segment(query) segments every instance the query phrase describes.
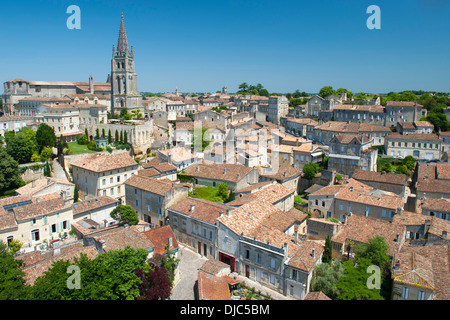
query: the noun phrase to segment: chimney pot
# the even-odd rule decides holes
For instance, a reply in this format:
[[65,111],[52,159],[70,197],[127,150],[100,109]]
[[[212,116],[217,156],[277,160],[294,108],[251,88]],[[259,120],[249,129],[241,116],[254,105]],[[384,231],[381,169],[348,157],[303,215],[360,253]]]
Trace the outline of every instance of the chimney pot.
[[192,213],[195,209],[195,204],[191,204],[190,209],[190,210]]

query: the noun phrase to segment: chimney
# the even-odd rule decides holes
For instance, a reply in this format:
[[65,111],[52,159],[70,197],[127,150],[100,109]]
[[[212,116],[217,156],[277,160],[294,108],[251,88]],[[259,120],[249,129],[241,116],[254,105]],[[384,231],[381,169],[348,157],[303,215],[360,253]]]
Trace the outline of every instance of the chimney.
[[396,236],[395,242],[398,242],[399,240],[399,233],[397,233]]
[[193,212],[195,209],[195,204],[191,204],[190,208],[190,212]]
[[343,219],[343,225],[346,225],[347,223],[347,214],[344,214]]
[[200,169],[198,165],[196,168],[196,172],[199,172]]
[[168,241],[169,247],[169,249],[173,247],[173,241],[172,237],[169,237]]
[[223,169],[223,174],[226,174],[226,168]]
[[314,249],[313,247],[311,256],[314,258],[315,258],[315,247]]
[[445,238],[446,240],[447,236],[447,230],[443,230],[442,233],[442,238]]
[[354,189],[352,185],[350,188],[350,192],[353,192],[353,188]]

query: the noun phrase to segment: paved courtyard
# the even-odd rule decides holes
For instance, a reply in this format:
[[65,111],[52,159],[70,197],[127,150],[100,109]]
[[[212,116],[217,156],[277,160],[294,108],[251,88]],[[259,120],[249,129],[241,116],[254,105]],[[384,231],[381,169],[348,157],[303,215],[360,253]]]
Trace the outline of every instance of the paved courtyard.
[[173,300],[195,300],[195,296],[194,287],[196,282],[198,278],[198,270],[203,264],[207,259],[207,258],[201,256],[190,249],[180,244],[179,247],[179,255],[180,261],[178,267],[178,271],[175,277],[174,283],[174,287],[170,299]]

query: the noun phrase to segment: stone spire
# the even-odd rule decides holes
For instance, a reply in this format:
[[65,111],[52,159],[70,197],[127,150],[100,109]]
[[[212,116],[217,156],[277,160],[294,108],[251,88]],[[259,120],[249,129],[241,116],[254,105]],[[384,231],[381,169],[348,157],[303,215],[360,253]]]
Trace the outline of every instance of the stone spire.
[[129,51],[129,49],[127,37],[124,20],[123,13],[123,11],[121,15],[121,20],[119,34],[118,42],[117,51],[119,54],[124,54],[126,55]]

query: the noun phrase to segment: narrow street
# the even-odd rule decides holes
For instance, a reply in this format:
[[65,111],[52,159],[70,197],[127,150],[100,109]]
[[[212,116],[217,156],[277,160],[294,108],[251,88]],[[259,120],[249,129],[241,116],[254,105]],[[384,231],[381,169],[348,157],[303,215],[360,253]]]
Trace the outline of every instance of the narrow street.
[[180,244],[180,248],[179,255],[180,261],[178,267],[178,272],[175,277],[174,285],[170,299],[173,300],[195,300],[195,296],[194,287],[196,282],[198,278],[198,270],[208,258],[203,257],[191,250]]

